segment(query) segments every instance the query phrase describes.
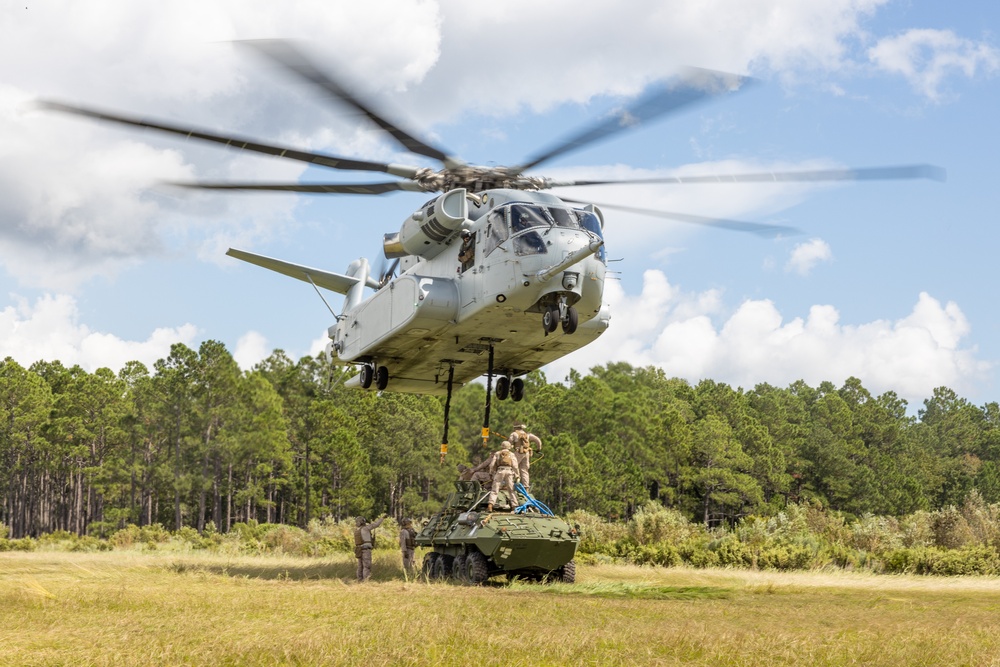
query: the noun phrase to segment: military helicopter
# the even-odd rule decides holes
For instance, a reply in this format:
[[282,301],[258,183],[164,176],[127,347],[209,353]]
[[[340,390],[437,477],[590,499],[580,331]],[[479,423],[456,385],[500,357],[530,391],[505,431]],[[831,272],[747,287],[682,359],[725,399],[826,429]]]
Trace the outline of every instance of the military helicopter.
[[496,398],[520,400],[524,397],[524,375],[592,342],[607,329],[611,316],[602,296],[608,275],[603,233],[606,220],[602,209],[617,209],[768,236],[793,233],[792,228],[573,200],[546,192],[559,187],[636,183],[684,184],[710,182],[751,183],[929,178],[943,181],[944,171],[929,165],[619,180],[558,180],[526,174],[543,163],[675,111],[749,86],[751,78],[696,68],[684,70],[676,80],[514,166],[476,166],[400,128],[316,64],[298,45],[284,40],[237,42],[365,116],[408,152],[439,162],[441,169],[376,162],[317,153],[55,101],[40,101],[40,107],[93,119],[147,129],[338,170],[382,172],[397,180],[366,183],[174,183],[196,189],[371,195],[401,191],[437,194],[404,220],[399,230],[384,235],[383,250],[389,269],[376,272],[366,258],[358,258],[341,274],[229,248],[230,256],[311,284],[322,297],[321,288],[345,295],[343,307],[328,332],[336,358],[359,369],[347,384],[357,388],[451,395],[453,388],[487,375],[487,420],[494,376]]

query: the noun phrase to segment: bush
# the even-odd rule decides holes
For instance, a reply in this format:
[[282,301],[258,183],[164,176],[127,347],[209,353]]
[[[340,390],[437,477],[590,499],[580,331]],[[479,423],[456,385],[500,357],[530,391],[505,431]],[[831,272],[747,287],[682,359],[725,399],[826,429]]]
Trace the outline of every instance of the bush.
[[893,573],[949,576],[964,575],[1000,575],[1000,556],[995,549],[980,545],[954,550],[948,550],[935,547],[923,547],[908,549],[900,549],[887,554],[883,560],[885,571]]
[[903,543],[903,536],[896,518],[875,516],[870,514],[865,514],[850,526],[850,544],[857,549],[873,553],[880,554],[900,548]]
[[38,545],[37,541],[29,537],[17,539],[0,539],[0,552],[7,551],[34,551],[37,549]]
[[974,536],[965,517],[955,506],[950,506],[933,513],[932,526],[935,544],[940,547],[954,549],[962,547],[974,541]]
[[566,523],[579,527],[581,538],[578,550],[579,553],[600,553],[611,556],[615,555],[616,545],[626,534],[626,526],[622,524],[609,522],[596,515],[584,510],[575,510],[565,516]]
[[630,540],[637,544],[646,545],[661,544],[679,544],[702,532],[703,528],[699,525],[691,524],[680,511],[670,508],[665,508],[656,501],[649,501],[642,507],[638,511],[627,524],[627,534]]

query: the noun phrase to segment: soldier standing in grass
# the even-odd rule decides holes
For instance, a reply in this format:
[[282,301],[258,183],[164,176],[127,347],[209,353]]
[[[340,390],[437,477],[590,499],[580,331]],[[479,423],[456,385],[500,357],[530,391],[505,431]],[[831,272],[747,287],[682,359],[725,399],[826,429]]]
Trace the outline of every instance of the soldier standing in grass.
[[519,466],[519,474],[520,482],[526,490],[530,492],[530,478],[529,473],[530,463],[530,459],[533,454],[532,444],[536,445],[540,452],[542,443],[539,437],[532,433],[527,433],[525,423],[519,423],[514,425],[514,429],[508,438],[511,444]]
[[371,575],[372,553],[374,546],[374,536],[372,531],[380,526],[386,517],[384,516],[369,524],[364,517],[357,517],[354,534],[355,548],[355,554],[357,561],[357,578],[359,582],[367,581]]
[[487,512],[492,512],[499,491],[502,485],[513,508],[517,503],[517,498],[514,488],[514,483],[519,474],[517,460],[511,449],[511,442],[503,441],[501,449],[493,453],[489,461],[489,469],[492,474],[492,488],[488,498]]
[[399,537],[399,542],[402,555],[402,561],[404,572],[409,579],[415,577],[414,560],[416,531],[413,527],[413,523],[411,519],[407,518],[402,521]]

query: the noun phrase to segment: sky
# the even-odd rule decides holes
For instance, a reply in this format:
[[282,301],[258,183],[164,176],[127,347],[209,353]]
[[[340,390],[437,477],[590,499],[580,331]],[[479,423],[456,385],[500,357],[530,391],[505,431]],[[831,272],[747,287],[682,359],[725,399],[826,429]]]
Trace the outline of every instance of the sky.
[[622,106],[687,65],[752,76],[754,85],[550,161],[533,175],[591,178],[929,164],[946,168],[948,179],[837,183],[606,186],[560,190],[574,199],[783,225],[802,232],[771,239],[607,210],[605,237],[614,277],[605,289],[612,325],[600,340],[544,368],[550,382],[613,360],[654,366],[695,383],[705,377],[743,387],[860,379],[873,395],[893,390],[916,410],[937,386],[948,386],[977,405],[1000,400],[1000,309],[995,307],[1000,199],[995,182],[1000,145],[995,119],[1000,108],[1000,7],[992,3],[879,0],[646,0],[476,3],[458,0],[262,1],[0,0],[0,355],[23,363],[56,359],[92,370],[138,360],[150,366],[175,344],[222,340],[245,369],[280,347],[294,358],[322,350],[332,316],[311,287],[224,256],[229,246],[339,272],[360,255],[377,262],[383,233],[393,232],[428,197],[408,192],[378,197],[240,193],[184,193],[161,185],[168,180],[342,180],[342,172],[307,170],[298,164],[36,110],[33,99],[56,99],[349,157],[435,167],[404,152],[346,109],[237,46],[236,39],[292,38],[399,124],[475,164],[513,164]]

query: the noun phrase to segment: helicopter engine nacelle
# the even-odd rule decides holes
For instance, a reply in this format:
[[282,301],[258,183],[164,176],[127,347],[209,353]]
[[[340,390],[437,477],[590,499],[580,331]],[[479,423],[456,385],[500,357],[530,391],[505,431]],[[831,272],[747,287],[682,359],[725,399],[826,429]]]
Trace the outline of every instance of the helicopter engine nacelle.
[[412,255],[430,259],[438,254],[447,247],[446,243],[466,223],[468,216],[467,189],[459,188],[448,192],[438,197],[411,215],[403,224],[399,232],[384,235],[384,251],[386,258],[391,259]]

